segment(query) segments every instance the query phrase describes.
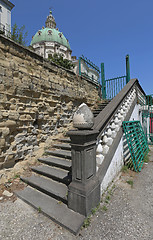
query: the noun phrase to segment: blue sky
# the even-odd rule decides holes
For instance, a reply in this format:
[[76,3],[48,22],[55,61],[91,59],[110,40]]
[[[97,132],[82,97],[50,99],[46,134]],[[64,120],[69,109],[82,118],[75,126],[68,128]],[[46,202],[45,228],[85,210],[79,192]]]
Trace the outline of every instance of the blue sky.
[[101,0],[44,0],[46,1],[38,0],[21,0],[10,0],[16,5],[12,11],[12,26],[15,22],[19,27],[25,24],[28,35],[27,39],[29,45],[33,35],[44,26],[46,18],[49,13],[49,8],[53,6],[53,13],[58,27],[69,41],[72,51],[72,55],[78,57],[84,55],[100,67],[100,63],[104,61],[105,67],[105,75],[106,79],[115,77],[125,75],[125,58],[126,54],[130,55],[131,78],[138,78],[138,79],[146,94],[153,94],[153,12],[153,0]]

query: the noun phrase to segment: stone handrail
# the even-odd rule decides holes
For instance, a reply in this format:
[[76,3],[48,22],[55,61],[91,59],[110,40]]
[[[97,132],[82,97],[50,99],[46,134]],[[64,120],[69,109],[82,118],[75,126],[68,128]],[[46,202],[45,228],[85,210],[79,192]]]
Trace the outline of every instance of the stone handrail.
[[110,103],[99,114],[95,119],[95,122],[92,128],[88,130],[74,130],[67,132],[71,139],[72,165],[72,181],[69,186],[68,197],[68,206],[75,211],[87,216],[90,212],[92,208],[98,204],[100,200],[100,186],[103,179],[106,173],[123,134],[122,129],[122,120],[128,121],[130,117],[137,102],[140,95],[145,95],[145,94],[139,83],[137,79],[132,79]]
[[[99,132],[99,136],[103,130],[107,127],[108,123],[109,120],[113,118],[113,117],[116,113],[118,109],[122,104],[124,100],[127,96],[130,91],[134,86],[134,85],[138,84],[141,91],[145,94],[143,90],[139,84],[137,79],[131,79],[126,85],[113,99],[105,108],[103,111],[101,111],[95,119],[95,121],[94,125],[92,129],[100,131]],[[99,137],[100,139],[100,136]]]

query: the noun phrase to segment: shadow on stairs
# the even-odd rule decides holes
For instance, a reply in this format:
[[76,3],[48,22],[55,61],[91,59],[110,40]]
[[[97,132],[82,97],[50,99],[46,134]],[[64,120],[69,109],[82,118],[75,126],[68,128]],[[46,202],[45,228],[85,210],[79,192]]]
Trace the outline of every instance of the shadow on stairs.
[[[68,190],[68,185],[72,182],[71,167],[71,152],[70,139],[66,138],[60,140],[58,144],[57,143],[53,145],[53,150],[46,150],[44,156],[38,159],[41,165],[31,168],[33,173],[32,176],[26,178],[21,176],[22,181],[28,184],[28,185],[24,190],[16,192],[15,194],[24,201],[43,213],[60,225],[64,227],[74,234],[76,235],[79,231],[86,217],[76,212],[67,207],[68,201],[67,202]],[[98,109],[93,111],[94,117],[96,117],[107,105],[110,101],[105,100],[104,102],[98,105]]]
[[71,232],[76,235],[79,231],[85,219],[83,215],[79,214],[68,208],[67,204],[68,186],[72,179],[71,172],[71,148],[69,143],[70,139],[61,139],[61,143],[53,145],[54,150],[50,151],[46,151],[43,157],[38,159],[41,165],[31,168],[33,172],[32,176],[25,178],[21,177],[21,180],[28,184],[28,185],[24,190],[16,192],[16,195],[24,201],[32,206],[46,215],[54,221],[67,229]]

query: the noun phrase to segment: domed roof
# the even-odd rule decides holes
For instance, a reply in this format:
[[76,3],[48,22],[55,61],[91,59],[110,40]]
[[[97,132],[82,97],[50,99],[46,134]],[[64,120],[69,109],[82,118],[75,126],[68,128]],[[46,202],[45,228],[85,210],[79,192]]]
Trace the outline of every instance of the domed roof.
[[36,43],[45,42],[56,42],[68,48],[68,49],[72,49],[70,47],[70,45],[68,41],[65,37],[62,32],[58,31],[57,29],[49,28],[45,27],[47,28],[43,28],[36,33],[32,39],[31,43],[29,44],[32,45]]

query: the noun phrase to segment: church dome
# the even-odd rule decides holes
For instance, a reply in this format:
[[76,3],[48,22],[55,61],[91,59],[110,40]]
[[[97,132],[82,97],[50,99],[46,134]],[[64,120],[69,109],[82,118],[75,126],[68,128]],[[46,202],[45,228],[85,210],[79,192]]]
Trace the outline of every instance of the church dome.
[[72,49],[70,47],[70,45],[68,41],[63,34],[63,33],[54,28],[50,28],[46,27],[47,28],[43,28],[40,30],[34,35],[30,44],[32,46],[34,44],[36,44],[42,42],[55,42],[68,48],[68,49]]

